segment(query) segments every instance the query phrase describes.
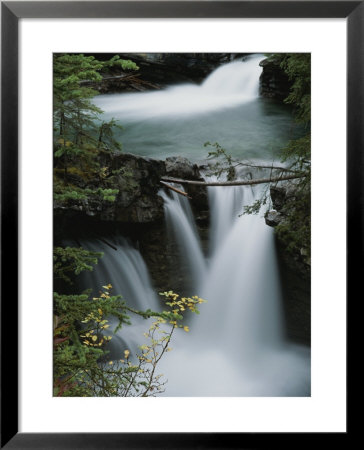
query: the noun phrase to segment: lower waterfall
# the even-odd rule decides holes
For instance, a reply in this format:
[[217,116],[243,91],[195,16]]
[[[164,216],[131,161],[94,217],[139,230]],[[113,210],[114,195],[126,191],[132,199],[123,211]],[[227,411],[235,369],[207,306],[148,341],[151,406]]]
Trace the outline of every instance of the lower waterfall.
[[[188,268],[194,290],[189,295],[197,295],[208,301],[200,306],[200,315],[186,318],[191,332],[176,329],[171,341],[172,351],[164,355],[156,370],[168,380],[164,396],[310,396],[310,352],[308,348],[288,342],[285,338],[281,290],[272,229],[266,225],[261,215],[242,215],[243,205],[251,204],[259,195],[260,187],[241,186],[237,187],[209,187],[210,221],[209,251],[204,255],[188,200],[175,193],[161,193],[165,203],[165,215],[171,239],[175,240],[180,250],[180,257]],[[124,239],[117,236],[111,242],[117,247],[117,251],[97,240],[82,242],[82,246],[89,250],[104,252],[104,256],[91,274],[87,273],[83,275],[82,285],[98,290],[102,284],[111,283],[115,294],[122,294],[131,306],[144,310],[161,308],[141,254]],[[137,324],[119,331],[111,349],[111,357],[127,348],[134,352],[143,340],[143,332],[149,327],[143,319],[132,322]]]

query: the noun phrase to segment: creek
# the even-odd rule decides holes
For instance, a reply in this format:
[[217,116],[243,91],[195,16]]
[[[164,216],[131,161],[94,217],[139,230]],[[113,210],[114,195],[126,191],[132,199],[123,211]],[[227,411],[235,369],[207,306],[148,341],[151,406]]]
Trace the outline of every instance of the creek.
[[[244,205],[250,205],[258,198],[264,186],[241,186],[237,187],[208,187],[210,218],[207,245],[202,245],[195,218],[187,198],[174,193],[159,191],[164,201],[166,226],[169,238],[179,249],[178,257],[193,290],[189,295],[197,295],[208,301],[200,306],[201,315],[187,315],[185,323],[189,325],[190,331],[176,330],[171,342],[172,351],[164,355],[156,372],[165,374],[167,381],[165,396],[310,396],[310,351],[308,347],[290,342],[286,337],[282,303],[282,289],[272,228],[266,226],[262,213],[255,215],[241,215]],[[105,120],[113,117],[120,120],[124,127],[119,136],[125,151],[161,159],[175,155],[184,156],[194,161],[203,161],[206,152],[202,144],[206,141],[217,141],[235,157],[242,159],[251,158],[257,161],[272,161],[281,147],[299,131],[294,129],[290,112],[286,107],[259,97],[260,55],[255,55],[242,62],[238,61],[219,67],[200,85],[174,86],[163,91],[129,94],[117,94],[98,96],[94,102],[104,110]],[[160,310],[161,302],[139,249],[121,235],[106,237],[117,250],[96,239],[80,242],[85,249],[104,252],[104,256],[92,273],[82,274],[82,285],[98,291],[102,285],[112,283],[114,293],[120,293],[134,308]],[[119,358],[127,348],[134,352],[143,342],[143,334],[149,326],[145,320],[136,318],[135,325],[121,329],[112,341],[111,357]]]

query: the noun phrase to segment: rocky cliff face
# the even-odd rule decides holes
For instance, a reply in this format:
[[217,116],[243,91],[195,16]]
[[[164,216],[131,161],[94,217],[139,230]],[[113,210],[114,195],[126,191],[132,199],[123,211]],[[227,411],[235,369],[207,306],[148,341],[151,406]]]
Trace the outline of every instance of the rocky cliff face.
[[[157,193],[164,188],[159,181],[166,175],[171,177],[201,180],[199,166],[182,157],[170,157],[163,161],[125,153],[112,154],[104,151],[98,159],[104,173],[103,186],[120,190],[114,202],[107,201],[92,196],[82,200],[73,200],[66,203],[54,202],[55,241],[61,245],[67,239],[79,240],[90,238],[102,238],[104,243],[108,243],[108,236],[120,234],[129,239],[140,251],[148,267],[154,285],[157,291],[169,290],[172,285],[174,290],[184,295],[191,295],[191,280],[187,277],[188,271],[179,258],[179,249],[177,243],[169,239],[164,219],[164,209],[163,200]],[[192,208],[198,213],[199,218],[207,219],[208,213],[208,204],[206,188],[191,185],[187,191],[191,199]],[[93,189],[97,187],[97,180],[87,181],[70,173],[69,182],[84,189]],[[200,235],[207,234],[206,220],[200,220],[197,225]]]
[[[114,189],[118,190],[115,201],[104,200],[99,196],[90,196],[86,199],[70,200],[66,203],[54,202],[54,210],[56,216],[78,217],[87,216],[106,222],[114,222],[122,224],[143,224],[163,221],[164,216],[163,201],[158,194],[159,190],[163,188],[159,181],[165,175],[180,178],[202,180],[198,166],[192,163],[185,158],[179,157],[171,157],[163,161],[125,153],[112,154],[104,151],[100,156],[100,165],[103,169],[103,185],[109,189]],[[199,210],[208,210],[207,197],[205,188],[193,186],[187,192],[192,198],[192,205]],[[92,180],[88,184],[81,178],[71,175],[73,184],[84,189],[97,187]]]
[[[287,219],[290,214],[294,213],[294,210],[292,213],[292,205],[299,201],[300,196],[298,195],[297,184],[293,181],[284,181],[270,187],[270,195],[272,202],[273,208],[265,214],[265,220],[267,225],[274,227],[288,222]],[[301,267],[303,271],[309,272],[310,268],[310,260],[308,256],[308,249],[303,246],[303,247],[299,249],[299,254],[293,254],[292,256],[296,262],[297,265]]]
[[[276,241],[279,264],[283,290],[283,298],[284,302],[283,307],[286,320],[286,328],[288,337],[296,341],[309,345],[310,343],[311,304],[310,267],[310,261],[307,256],[307,250],[303,248],[298,252],[294,253],[287,251],[286,244],[278,238]],[[288,202],[295,201],[296,191],[294,183],[290,182],[281,182],[276,186],[271,186],[270,191],[271,200],[274,208],[266,213],[265,218],[267,225],[274,227],[284,222],[287,218],[285,207]]]
[[[124,54],[119,54],[121,58],[131,60],[139,66],[139,70],[134,73],[120,73],[120,70],[111,75],[107,74],[102,82],[97,84],[89,84],[102,93],[111,92],[134,91],[143,91],[151,89],[159,89],[164,88],[169,85],[180,83],[199,83],[205,79],[212,71],[220,65],[246,55],[245,53],[233,54],[235,53],[126,53]],[[108,59],[113,55],[105,54],[95,54],[98,59]]]
[[263,69],[260,79],[260,94],[264,97],[276,99],[281,100],[285,99],[289,94],[291,84],[286,74],[280,67],[279,63],[273,57],[262,60],[260,65]]

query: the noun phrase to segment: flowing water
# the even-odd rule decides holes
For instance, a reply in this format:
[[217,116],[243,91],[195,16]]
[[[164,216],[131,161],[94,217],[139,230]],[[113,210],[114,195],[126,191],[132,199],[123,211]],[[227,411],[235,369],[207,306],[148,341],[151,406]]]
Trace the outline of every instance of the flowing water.
[[[262,214],[241,216],[243,206],[251,204],[259,195],[262,187],[235,187],[212,187],[208,189],[210,208],[210,228],[207,254],[203,252],[194,218],[187,199],[175,193],[160,192],[164,200],[166,221],[170,236],[178,245],[181,259],[189,269],[188,275],[195,290],[191,295],[198,295],[208,301],[200,306],[201,315],[186,318],[191,331],[176,330],[171,345],[174,350],[164,355],[158,370],[168,378],[166,396],[310,396],[310,349],[287,342],[285,335],[282,308],[282,298],[272,229],[265,224]],[[227,126],[228,131],[222,126],[224,136],[230,135],[231,141],[236,143],[235,151],[243,158],[247,154],[240,150],[245,144],[255,158],[266,159],[275,153],[260,151],[266,133],[267,141],[287,141],[289,117],[286,109],[272,108],[272,118],[268,112],[270,107],[258,98],[259,66],[260,55],[243,62],[231,63],[218,69],[200,86],[193,85],[174,87],[161,92],[100,96],[97,103],[110,115],[122,119],[126,130],[122,138],[125,145],[134,142],[141,153],[148,150],[148,156],[170,156],[177,149],[184,148],[183,156],[189,156],[189,151],[196,150],[196,138],[205,130],[209,134],[214,124],[219,130],[220,120]],[[98,240],[81,242],[86,249],[105,252],[104,256],[92,274],[84,274],[83,286],[93,286],[94,290],[109,282],[113,285],[115,293],[122,293],[131,305],[140,309],[156,309],[161,308],[141,254],[123,238],[108,236],[118,251]],[[137,320],[136,325],[120,331],[113,341],[112,355],[127,348],[135,351],[137,344],[141,344],[147,327],[144,321]],[[158,150],[153,151],[154,141],[159,143]],[[240,123],[240,132],[234,128]],[[266,122],[269,128],[262,131]],[[262,133],[256,134],[259,127]]]
[[232,156],[240,158],[255,158],[272,160],[289,139],[296,137],[300,131],[294,124],[288,107],[268,99],[260,98],[258,94],[261,69],[259,63],[264,57],[260,55],[253,55],[245,61],[237,61],[218,67],[201,85],[193,84],[176,85],[164,90],[141,93],[98,95],[93,102],[105,112],[103,116],[104,120],[118,119],[124,129],[115,131],[116,136],[122,143],[123,151],[160,159],[175,155],[182,155],[194,161],[202,160],[207,157],[207,150],[203,146],[205,142],[219,142]]
[[[168,389],[165,395],[174,396],[307,396],[310,392],[310,356],[307,348],[291,344],[286,341],[282,316],[281,292],[272,229],[266,225],[261,216],[239,216],[245,204],[251,204],[259,195],[260,188],[240,187],[209,187],[211,222],[210,251],[206,264],[201,268],[202,274],[196,286],[196,294],[208,301],[200,307],[201,315],[190,318],[190,333],[179,331],[172,344],[174,350],[163,361],[160,368],[168,377]],[[176,238],[187,246],[188,232],[194,229],[194,223],[186,223],[186,229],[181,231]],[[179,204],[174,193],[174,202],[165,202],[166,212]]]

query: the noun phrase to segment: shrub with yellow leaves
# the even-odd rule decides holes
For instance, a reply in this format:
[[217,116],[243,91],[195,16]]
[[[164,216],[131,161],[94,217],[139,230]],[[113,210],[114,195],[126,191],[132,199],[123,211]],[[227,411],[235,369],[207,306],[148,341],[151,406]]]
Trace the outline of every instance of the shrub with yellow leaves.
[[[102,397],[117,396],[154,396],[164,391],[165,383],[161,374],[156,374],[157,365],[165,353],[171,350],[170,343],[174,331],[178,328],[188,333],[189,327],[182,323],[184,314],[189,311],[198,314],[198,305],[205,301],[197,296],[189,297],[181,297],[172,291],[160,293],[164,297],[167,309],[161,312],[136,310],[128,306],[120,295],[111,295],[112,284],[103,285],[98,297],[90,297],[90,292],[79,295],[65,295],[54,293],[54,396],[98,396]],[[109,361],[107,345],[112,339],[113,334],[117,332],[125,325],[131,325],[129,313],[153,320],[144,335],[146,341],[134,355],[129,349],[123,349],[123,359]],[[114,330],[110,329],[109,317],[115,317],[118,321]]]

